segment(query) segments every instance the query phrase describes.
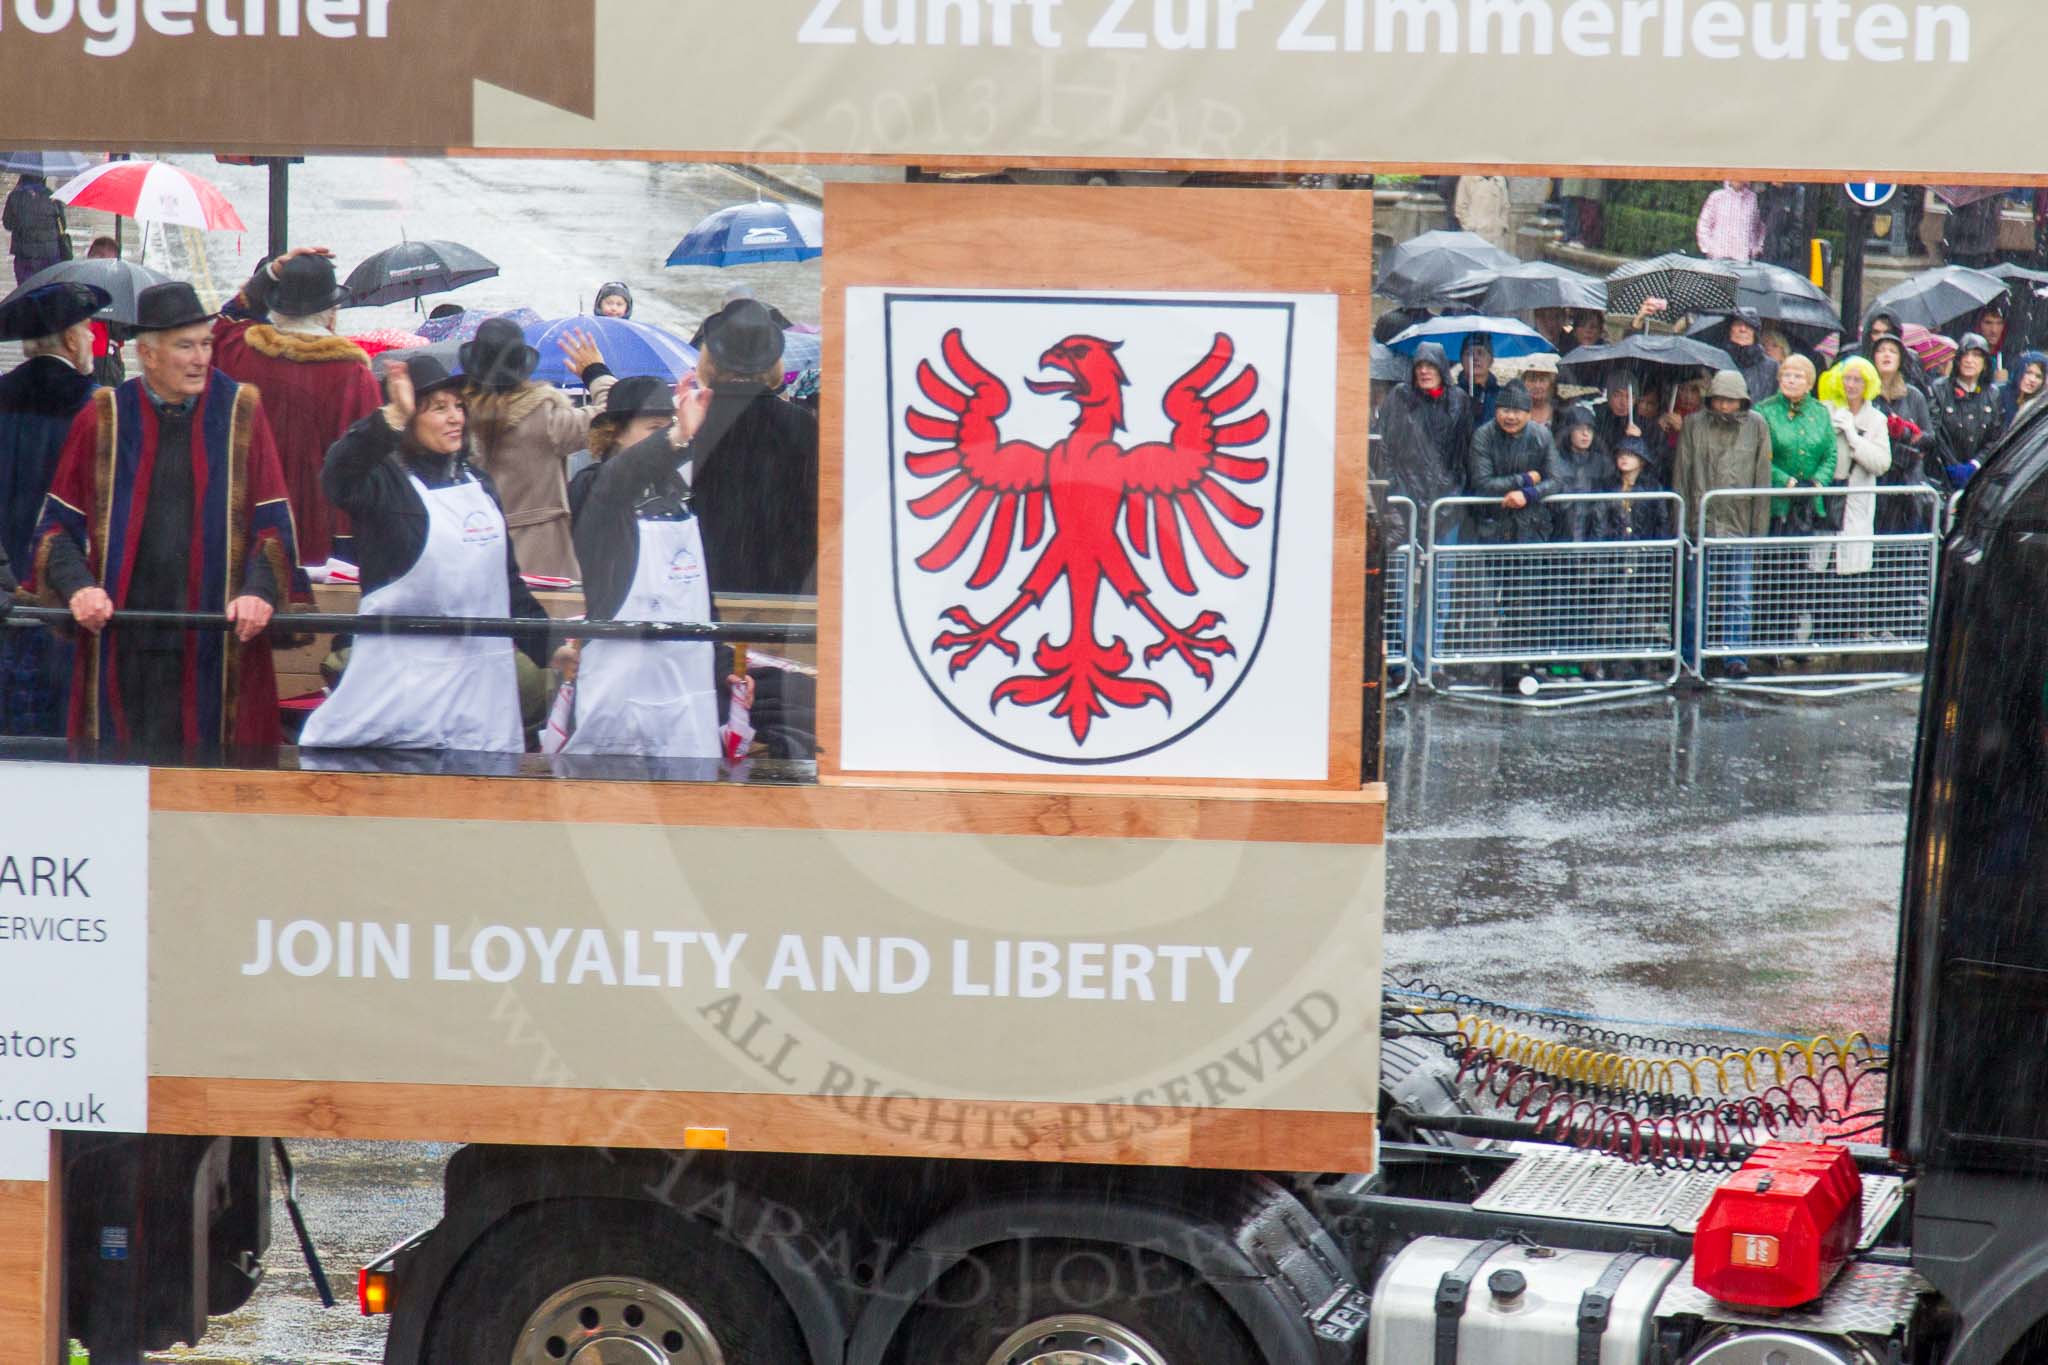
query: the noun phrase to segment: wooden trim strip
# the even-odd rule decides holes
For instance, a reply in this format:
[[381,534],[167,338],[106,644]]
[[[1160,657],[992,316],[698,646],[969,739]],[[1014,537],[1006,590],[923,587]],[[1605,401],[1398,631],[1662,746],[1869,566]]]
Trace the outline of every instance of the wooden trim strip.
[[53,1182],[0,1182],[0,1339],[10,1356],[44,1365],[57,1365],[63,1316],[59,1290],[61,1275],[60,1186]]
[[1205,1109],[1188,1110],[1122,1105],[871,1099],[843,1097],[152,1077],[150,1084],[150,1130],[165,1133],[663,1149],[681,1147],[685,1128],[725,1129],[732,1151],[1246,1169],[1360,1171],[1372,1168],[1375,1123],[1371,1114]]
[[172,812],[870,831],[1307,843],[1384,843],[1386,791],[1379,783],[1355,792],[1230,793],[1200,790],[1108,789],[1079,792],[1020,784],[975,790],[859,783],[797,787],[172,769],[151,770],[151,809]]

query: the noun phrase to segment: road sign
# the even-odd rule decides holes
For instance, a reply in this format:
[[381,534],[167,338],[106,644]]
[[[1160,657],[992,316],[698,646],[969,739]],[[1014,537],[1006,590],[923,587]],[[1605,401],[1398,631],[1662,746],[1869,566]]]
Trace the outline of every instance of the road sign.
[[1844,186],[1846,195],[1854,205],[1867,209],[1876,209],[1888,203],[1897,192],[1898,186],[1893,184],[1865,181],[1861,182],[1846,182]]

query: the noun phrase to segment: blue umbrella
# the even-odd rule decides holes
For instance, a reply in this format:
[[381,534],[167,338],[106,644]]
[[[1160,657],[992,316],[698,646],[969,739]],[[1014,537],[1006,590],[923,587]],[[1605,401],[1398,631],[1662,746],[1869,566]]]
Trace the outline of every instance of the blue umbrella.
[[69,179],[82,174],[96,164],[96,159],[75,152],[29,151],[6,152],[0,160],[0,171],[18,174],[39,174],[50,180]]
[[1529,325],[1514,319],[1471,315],[1450,315],[1428,319],[1409,327],[1386,344],[1396,354],[1412,357],[1422,342],[1433,341],[1444,347],[1447,356],[1455,362],[1462,354],[1468,338],[1476,335],[1488,338],[1495,357],[1503,359],[1555,352],[1556,348]]
[[821,365],[822,347],[822,336],[818,333],[789,329],[784,331],[785,345],[782,367],[785,372],[795,373]]
[[508,310],[488,310],[470,309],[426,320],[414,330],[432,343],[448,340],[465,341],[472,340],[483,322],[494,317],[506,317],[517,323],[523,329],[542,322],[542,316],[532,308],[522,307]]
[[533,378],[565,386],[580,383],[580,378],[570,372],[559,342],[569,333],[580,330],[592,337],[610,370],[620,376],[652,375],[674,382],[696,365],[697,351],[681,339],[657,327],[622,318],[583,315],[534,323],[524,328],[525,341],[540,353],[540,361]]
[[665,264],[721,267],[783,261],[792,262],[811,260],[823,254],[823,215],[816,209],[777,203],[757,202],[720,209],[694,226],[670,254]]

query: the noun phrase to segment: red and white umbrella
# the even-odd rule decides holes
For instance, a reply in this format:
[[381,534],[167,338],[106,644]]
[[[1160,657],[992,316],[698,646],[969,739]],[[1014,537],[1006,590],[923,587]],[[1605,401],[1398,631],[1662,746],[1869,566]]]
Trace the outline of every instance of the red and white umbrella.
[[232,205],[215,186],[191,173],[159,161],[131,160],[111,162],[97,166],[63,185],[53,193],[56,199],[78,208],[96,209],[124,217],[211,230],[243,232],[247,229]]

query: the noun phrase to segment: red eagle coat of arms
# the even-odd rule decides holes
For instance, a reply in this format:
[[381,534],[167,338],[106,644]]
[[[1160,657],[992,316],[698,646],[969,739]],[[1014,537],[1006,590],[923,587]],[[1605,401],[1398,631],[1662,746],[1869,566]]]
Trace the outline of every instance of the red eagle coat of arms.
[[1115,762],[1170,746],[1219,711],[1252,665],[1271,610],[1285,413],[1286,346],[1264,363],[1243,356],[1228,311],[1207,310],[1212,330],[1134,308],[1130,327],[1032,337],[1036,361],[1021,372],[981,357],[992,350],[1018,355],[1018,332],[963,324],[949,327],[916,358],[914,394],[893,397],[897,599],[906,641],[947,707],[982,734],[1020,753],[1067,765]]

